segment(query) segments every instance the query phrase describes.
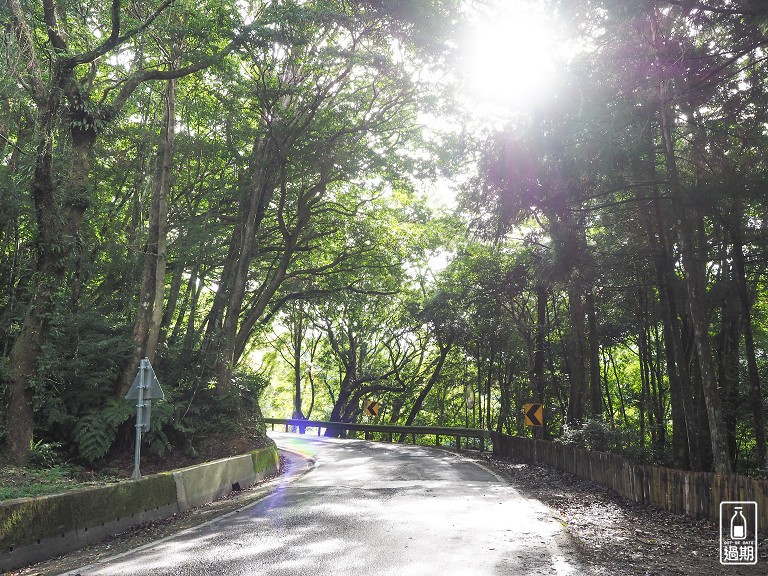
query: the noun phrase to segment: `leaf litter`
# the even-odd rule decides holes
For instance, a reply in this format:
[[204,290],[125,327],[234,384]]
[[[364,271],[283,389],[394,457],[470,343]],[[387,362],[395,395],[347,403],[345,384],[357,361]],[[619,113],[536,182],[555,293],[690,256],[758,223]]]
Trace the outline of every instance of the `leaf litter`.
[[539,500],[555,511],[577,546],[589,576],[664,576],[671,575],[722,576],[747,576],[768,574],[768,538],[759,543],[758,562],[752,566],[724,566],[720,564],[719,547],[719,528],[715,523],[669,512],[631,501],[601,485],[558,470],[493,456],[484,456],[484,462],[508,479],[524,496]]

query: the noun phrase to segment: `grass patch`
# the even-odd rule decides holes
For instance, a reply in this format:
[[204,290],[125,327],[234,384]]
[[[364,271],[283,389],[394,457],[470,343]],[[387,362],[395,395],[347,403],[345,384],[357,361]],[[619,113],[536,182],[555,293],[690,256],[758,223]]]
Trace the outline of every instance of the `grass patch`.
[[95,477],[91,475],[86,480],[83,476],[87,475],[80,467],[63,464],[59,464],[48,467],[18,467],[7,465],[0,465],[0,501],[26,497],[34,497],[55,494],[86,486],[101,485],[119,480],[111,475]]
[[0,467],[0,500],[5,500],[17,498],[38,496],[57,493],[71,489],[78,485],[77,479],[73,477],[72,471],[68,466],[59,465],[48,468],[40,469],[28,467],[20,468],[12,466],[6,466]]

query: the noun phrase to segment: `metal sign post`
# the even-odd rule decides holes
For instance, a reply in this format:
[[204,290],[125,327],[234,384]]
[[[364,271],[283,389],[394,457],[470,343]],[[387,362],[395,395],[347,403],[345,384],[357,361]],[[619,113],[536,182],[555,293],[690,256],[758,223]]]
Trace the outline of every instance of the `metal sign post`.
[[148,430],[150,421],[151,399],[164,399],[164,394],[148,358],[143,358],[140,363],[139,369],[134,381],[125,398],[137,400],[136,409],[134,469],[131,478],[136,479],[141,478],[140,467],[140,449],[142,432]]
[[138,480],[141,476],[140,471],[140,450],[142,430],[143,425],[141,421],[141,416],[144,406],[145,376],[145,359],[141,359],[138,376],[140,380],[138,388],[138,392],[135,432],[135,443],[134,466],[133,472],[131,477]]

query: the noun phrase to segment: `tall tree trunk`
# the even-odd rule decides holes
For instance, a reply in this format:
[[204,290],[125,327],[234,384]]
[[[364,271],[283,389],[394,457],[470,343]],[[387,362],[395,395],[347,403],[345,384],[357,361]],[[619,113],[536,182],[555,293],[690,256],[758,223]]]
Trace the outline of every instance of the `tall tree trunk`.
[[[698,354],[694,346],[691,350],[690,370],[691,376],[690,388],[693,399],[694,408],[696,412],[696,416],[701,463],[702,470],[712,471],[713,467],[713,462],[712,445],[708,415],[703,389]],[[692,340],[692,336],[687,337]]]
[[663,386],[662,347],[658,325],[658,319],[654,317],[652,328],[652,335],[649,331],[649,340],[653,335],[652,342],[649,342],[649,348],[651,356],[652,391],[654,398],[654,408],[656,421],[659,423],[658,428],[658,448],[661,453],[665,450],[667,438],[665,410],[666,391]]
[[147,338],[146,355],[153,362],[160,339],[164,307],[165,281],[167,258],[168,215],[172,165],[174,153],[176,80],[167,80],[164,116],[164,137],[158,150],[158,170],[159,174],[158,207],[158,214],[157,223],[158,227],[154,287],[154,298],[149,333]]
[[602,420],[604,410],[601,389],[601,379],[598,326],[596,314],[595,299],[593,290],[589,290],[586,295],[585,303],[588,325],[588,364],[590,388],[590,403],[591,415],[593,419]]
[[626,404],[622,390],[621,381],[615,361],[612,354],[609,354],[609,358],[613,371],[618,396],[620,405],[619,406],[622,419],[625,428],[629,428],[630,426],[626,410]]
[[760,378],[757,363],[752,324],[751,303],[747,288],[746,272],[742,233],[742,210],[740,198],[735,209],[730,232],[733,243],[732,255],[733,259],[733,273],[737,288],[740,302],[744,337],[744,344],[749,382],[749,400],[752,411],[758,464],[761,469],[765,469],[767,461],[766,449],[766,437],[764,407]]
[[[359,350],[358,343],[351,329],[347,330],[348,345],[345,351],[332,330],[328,325],[326,332],[330,346],[341,363],[343,371],[339,385],[339,392],[332,407],[331,416],[331,422],[345,422],[345,414],[349,414],[348,405],[352,398],[354,381],[358,371],[358,356]],[[335,437],[340,434],[336,431],[328,429],[324,435]]]
[[[348,405],[352,396],[352,390],[351,385],[352,377],[347,369],[340,385],[339,393],[333,406],[330,419],[331,422],[347,422],[346,414],[349,414]],[[336,430],[326,429],[325,436],[330,437],[339,437],[340,433]]]
[[171,324],[178,305],[185,268],[182,261],[178,260],[171,264],[172,272],[171,282],[169,290],[168,301],[163,313],[161,324],[161,341],[167,341],[167,331]]
[[679,313],[685,307],[680,305],[674,283],[676,278],[665,227],[658,201],[655,201],[658,238],[659,238],[655,265],[661,303],[665,351],[670,381],[670,393],[673,417],[677,414],[680,430],[685,436],[684,450],[677,452],[684,468],[696,471],[702,470],[702,449],[699,434],[699,420],[693,397],[693,387],[682,335],[683,328]]
[[[536,330],[534,338],[534,350],[531,380],[532,396],[533,402],[545,404],[545,379],[544,375],[545,363],[545,347],[548,317],[547,312],[547,289],[541,285],[537,285],[535,290],[536,296]],[[535,427],[532,431],[534,438],[541,439],[549,436],[545,419],[544,427]],[[522,415],[518,413],[516,420],[522,426]]]
[[723,392],[724,405],[723,412],[730,454],[735,464],[737,446],[736,427],[738,419],[739,407],[739,345],[741,329],[740,305],[738,294],[733,284],[731,293],[725,295],[721,308],[721,327],[718,342],[718,376],[720,388]]
[[475,355],[477,367],[476,381],[477,399],[473,405],[473,415],[475,419],[475,427],[482,429],[483,427],[483,411],[482,398],[483,394],[482,377],[482,358],[481,351],[482,351],[480,338],[478,338],[475,343],[476,351],[476,355]]
[[[701,470],[692,398],[687,391],[690,387],[688,373],[681,342],[677,297],[674,285],[675,274],[670,252],[664,215],[660,207],[658,190],[654,190],[650,200],[643,188],[638,188],[636,194],[641,203],[640,217],[644,227],[648,244],[652,257],[661,311],[663,342],[669,385],[672,425],[672,443],[673,461],[678,469]],[[657,181],[656,157],[651,131],[646,129],[644,133],[647,158],[641,163],[638,159],[633,166],[636,178]]]
[[503,354],[497,365],[497,380],[500,392],[500,407],[498,415],[496,419],[496,432],[501,434],[506,424],[507,433],[510,433],[510,418],[512,390],[511,382],[506,377],[506,368],[508,363],[504,358]]
[[[721,403],[716,381],[709,336],[709,326],[705,306],[704,272],[697,259],[694,247],[693,231],[681,197],[683,193],[678,184],[672,184],[671,188],[678,188],[674,196],[677,204],[678,224],[678,236],[680,241],[688,300],[688,308],[693,329],[693,336],[697,354],[698,366],[709,425],[714,470],[720,474],[731,473],[730,459]],[[668,159],[671,166],[671,172],[677,174],[674,166],[674,157],[668,125],[664,130]],[[671,182],[677,181],[676,175],[671,175]]]
[[302,348],[304,333],[304,312],[301,302],[297,302],[293,307],[291,311],[292,316],[290,330],[292,341],[293,364],[294,380],[294,406],[292,418],[297,419],[303,419],[304,415],[302,409],[302,383],[301,372]]
[[123,397],[131,386],[141,358],[146,357],[153,361],[158,341],[163,310],[168,226],[167,222],[171,167],[173,156],[175,125],[175,80],[169,80],[166,84],[165,99],[161,127],[161,135],[158,143],[153,181],[149,223],[143,261],[141,286],[135,320],[131,338],[132,346],[131,356],[124,366],[116,392],[118,398]]
[[602,383],[604,390],[608,412],[608,421],[613,429],[615,426],[615,411],[612,397],[610,392],[608,375],[609,365],[609,361],[606,355],[605,348],[601,348],[602,368]]
[[217,395],[227,395],[236,361],[237,338],[251,265],[256,249],[259,231],[277,184],[280,171],[276,169],[276,145],[271,136],[265,134],[254,141],[251,157],[250,181],[244,186],[240,201],[239,219],[232,234],[229,252],[223,268],[220,281],[209,316],[203,351],[214,354],[213,362],[217,376]]
[[494,363],[498,354],[495,340],[492,340],[491,345],[486,382],[485,393],[486,404],[485,409],[486,413],[485,422],[485,426],[488,430],[492,430],[492,410],[491,399]]
[[32,406],[32,392],[29,385],[36,369],[36,361],[47,331],[47,327],[42,317],[44,301],[44,291],[38,290],[30,305],[30,309],[25,316],[22,329],[11,349],[9,379],[6,385],[6,401],[5,412],[7,435],[7,447],[12,459],[17,465],[22,466],[28,462],[33,435],[34,420]]
[[[638,334],[637,332],[638,349],[639,369],[641,384],[641,392],[638,402],[640,437],[642,446],[646,446],[646,415],[650,416],[648,419],[650,424],[652,424],[652,415],[647,411],[648,403],[648,378],[646,345],[647,319],[647,312],[644,304],[645,296],[645,288],[638,288],[637,308],[636,312],[638,323],[637,321]],[[652,441],[653,439],[653,429],[651,425]]]
[[190,292],[189,309],[187,315],[184,336],[182,340],[182,347],[185,352],[191,353],[199,336],[196,327],[197,311],[200,298],[204,285],[204,280],[205,274],[199,271],[199,266],[195,266],[189,284]]
[[567,421],[570,426],[579,426],[583,421],[585,410],[588,375],[585,315],[583,299],[584,292],[580,272],[574,272],[568,285],[568,303],[571,323],[569,343],[570,387],[567,415]]
[[[422,407],[425,399],[439,378],[447,356],[452,346],[452,339],[451,339],[443,345],[439,345],[440,354],[431,375],[429,379],[420,392],[411,408],[404,424],[406,426],[411,426]],[[405,434],[401,434],[399,442],[403,442],[405,438]]]
[[544,286],[536,285],[536,308],[537,312],[536,325],[536,331],[534,341],[534,357],[531,376],[532,384],[533,401],[539,403],[544,403],[545,382],[544,381],[545,343],[547,324],[547,291]]
[[[680,246],[691,321],[692,325],[704,398],[708,417],[714,469],[717,474],[726,474],[732,471],[721,403],[714,371],[709,335],[709,326],[705,305],[706,299],[704,270],[697,257],[694,232],[689,213],[690,207],[686,201],[686,193],[681,183],[678,171],[672,132],[674,123],[672,117],[669,90],[664,75],[664,65],[658,55],[656,62],[660,73],[658,89],[660,127],[668,177],[670,194],[677,219],[677,233]],[[663,50],[656,12],[652,16],[652,31],[654,44],[659,54]]]
[[[10,351],[9,377],[7,382],[6,425],[8,432],[8,448],[12,458],[20,466],[28,461],[33,432],[32,392],[30,386],[37,373],[37,359],[46,340],[50,329],[50,319],[56,307],[56,295],[66,283],[66,264],[74,254],[77,231],[85,211],[85,205],[69,205],[69,199],[60,199],[61,193],[54,187],[51,179],[43,175],[40,181],[36,175],[35,194],[40,240],[38,261],[34,284],[30,287],[33,294],[22,323],[22,328]],[[82,150],[72,154],[82,172],[82,179],[86,181],[90,168],[90,150]],[[37,171],[50,171],[51,166],[38,166]],[[52,222],[59,218],[63,221],[63,225]]]
[[[94,127],[69,123],[72,142],[67,166],[53,168],[53,145],[62,116],[69,120],[68,114],[63,112],[63,96],[76,98],[73,71],[58,62],[54,66],[52,82],[56,84],[37,104],[38,109],[35,166],[31,187],[37,227],[35,275],[30,287],[31,299],[23,320],[21,329],[11,349],[8,379],[6,383],[6,409],[7,444],[12,460],[23,465],[28,461],[33,434],[34,418],[32,407],[33,394],[30,385],[37,373],[37,359],[49,333],[51,316],[57,306],[56,295],[67,283],[67,270],[75,253],[80,226],[92,196],[89,187],[96,135]],[[14,3],[14,9],[19,10],[18,3]],[[54,178],[54,169],[59,174]]]

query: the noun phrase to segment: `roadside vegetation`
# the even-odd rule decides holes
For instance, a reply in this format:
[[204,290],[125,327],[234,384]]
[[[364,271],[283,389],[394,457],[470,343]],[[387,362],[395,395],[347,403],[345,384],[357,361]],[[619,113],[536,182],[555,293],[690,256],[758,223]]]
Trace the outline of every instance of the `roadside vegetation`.
[[61,444],[55,443],[48,444],[41,441],[32,446],[30,463],[22,467],[0,462],[0,500],[40,496],[58,493],[85,486],[118,481],[118,476],[115,470],[103,470],[98,473],[72,463],[65,462],[60,452]]
[[[142,357],[150,358],[166,396],[154,405],[143,452],[149,463],[181,463],[258,447],[267,442],[262,415],[360,422],[367,399],[382,404],[376,423],[477,427],[528,435],[521,406],[528,401],[545,405],[542,437],[622,453],[633,460],[695,470],[767,474],[765,379],[768,375],[768,222],[766,218],[768,87],[765,51],[768,10],[745,0],[718,7],[714,3],[545,0],[515,3],[511,14],[538,13],[568,49],[548,57],[539,45],[513,51],[498,43],[494,55],[555,68],[548,90],[491,125],[477,120],[479,101],[465,99],[465,31],[511,3],[340,1],[111,3],[8,0],[0,10],[0,236],[0,439],[8,482],[57,486],[95,474],[125,476],[134,438],[134,402],[124,400]],[[47,445],[57,459],[39,459]],[[524,89],[522,77],[505,91]]]
[[0,471],[0,481],[2,485],[0,489],[0,500],[41,496],[65,491],[79,485],[70,468],[59,466],[48,468],[36,468],[28,467],[20,468],[12,466],[1,466]]

